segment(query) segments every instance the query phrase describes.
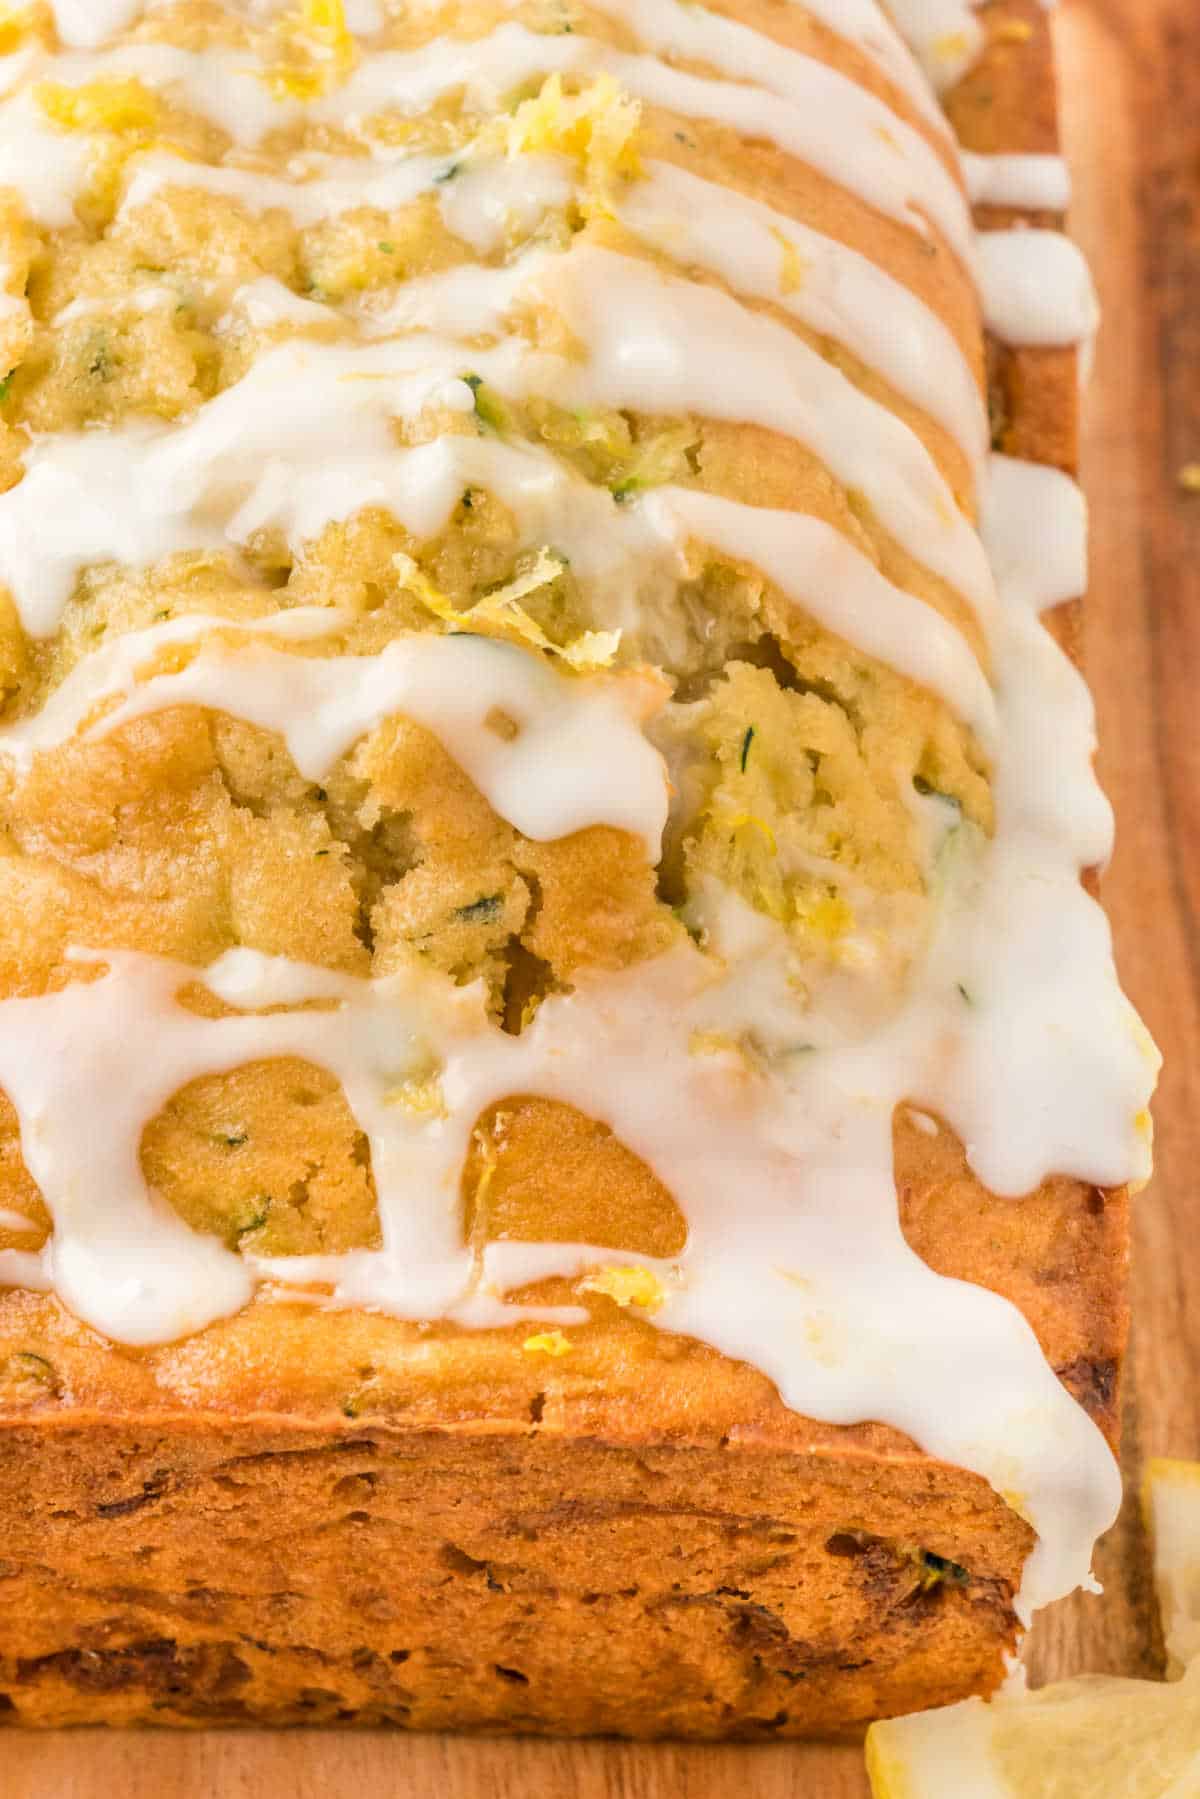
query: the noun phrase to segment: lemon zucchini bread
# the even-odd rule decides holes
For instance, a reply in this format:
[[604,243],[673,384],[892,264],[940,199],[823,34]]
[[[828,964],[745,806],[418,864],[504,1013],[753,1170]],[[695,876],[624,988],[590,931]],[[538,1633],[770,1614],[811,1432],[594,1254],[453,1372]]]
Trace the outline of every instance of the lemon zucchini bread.
[[0,675],[0,973],[0,1721],[345,1722],[686,1736],[829,1733],[994,1687],[1032,1609],[1087,1581],[1093,1541],[1114,1517],[1128,1188],[1146,1176],[1154,1050],[1121,996],[1089,876],[1108,849],[1088,698],[1070,658],[1084,547],[1074,469],[1077,369],[1095,320],[1087,272],[1065,238],[1047,16],[1037,0],[878,7],[873,0],[537,0],[410,6],[391,0],[63,0],[5,8],[0,30]]

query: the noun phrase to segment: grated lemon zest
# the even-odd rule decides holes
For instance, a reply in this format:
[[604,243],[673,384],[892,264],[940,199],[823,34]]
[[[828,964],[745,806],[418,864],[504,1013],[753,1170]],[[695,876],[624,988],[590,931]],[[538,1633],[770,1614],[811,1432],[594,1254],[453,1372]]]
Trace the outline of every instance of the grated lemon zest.
[[782,262],[780,277],[780,290],[783,295],[788,295],[797,291],[803,285],[805,265],[795,243],[776,227],[771,227],[771,234],[781,246]]
[[735,835],[751,828],[761,834],[772,856],[777,854],[777,842],[773,829],[760,817],[747,811],[730,815],[727,821],[729,832]]
[[962,32],[945,33],[934,42],[933,53],[938,60],[947,63],[952,63],[966,55],[970,47],[966,34]]
[[693,425],[683,424],[664,430],[636,445],[631,455],[627,456],[609,484],[615,498],[621,500],[641,490],[663,485],[679,479],[686,454],[698,442],[698,434]]
[[30,7],[20,6],[0,5],[0,55],[8,55],[18,48],[23,40],[34,28],[35,21]]
[[796,920],[804,929],[832,943],[853,929],[855,922],[854,911],[838,894],[827,894],[813,900],[796,897],[794,903]]
[[525,1339],[522,1345],[523,1351],[531,1354],[540,1353],[559,1358],[570,1353],[572,1346],[561,1330],[553,1330],[535,1334]]
[[483,1168],[476,1185],[474,1203],[477,1216],[482,1210],[495,1175],[499,1159],[491,1139],[482,1130],[476,1130],[473,1134],[473,1139],[483,1161]]
[[575,95],[564,94],[561,74],[548,76],[537,95],[520,103],[510,117],[495,121],[477,140],[478,148],[502,147],[510,159],[525,154],[555,152],[572,157],[582,169],[581,208],[585,217],[613,217],[613,190],[618,181],[635,179],[644,172],[636,143],[641,121],[641,104],[624,92],[612,77],[604,73]]
[[610,1298],[623,1309],[632,1305],[648,1312],[659,1310],[667,1295],[661,1283],[650,1270],[635,1265],[618,1267],[614,1265],[597,1270],[579,1283],[579,1291],[599,1293]]
[[300,7],[280,20],[279,29],[287,53],[297,58],[274,65],[265,72],[264,79],[276,96],[307,102],[321,97],[346,77],[357,60],[357,44],[346,22],[343,0],[301,0]]
[[134,77],[101,77],[77,87],[53,82],[38,83],[33,90],[35,102],[58,130],[91,136],[100,140],[95,163],[91,171],[85,200],[107,221],[114,215],[120,196],[122,177],[127,163],[134,156],[152,148],[188,157],[191,153],[160,135],[164,110],[158,97]]
[[55,82],[41,82],[34,87],[34,99],[51,122],[62,130],[95,134],[149,133],[157,130],[162,115],[159,98],[134,77],[102,77],[77,87]]
[[407,1078],[384,1094],[384,1103],[401,1107],[408,1112],[433,1118],[445,1118],[450,1115],[445,1104],[440,1075],[436,1072]]
[[543,547],[532,567],[501,589],[482,598],[466,611],[458,610],[444,593],[428,578],[412,558],[400,552],[392,559],[405,586],[440,620],[457,628],[497,635],[513,634],[528,646],[560,658],[578,672],[610,666],[615,658],[622,633],[585,631],[566,645],[555,644],[519,603],[522,598],[550,584],[563,572],[564,564],[552,551]]

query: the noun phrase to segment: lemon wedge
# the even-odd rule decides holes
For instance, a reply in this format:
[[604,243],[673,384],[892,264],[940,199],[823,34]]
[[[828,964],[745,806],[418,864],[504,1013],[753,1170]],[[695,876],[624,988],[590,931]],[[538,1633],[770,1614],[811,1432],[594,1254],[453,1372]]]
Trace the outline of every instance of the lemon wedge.
[[1143,1488],[1143,1506],[1154,1545],[1154,1569],[1172,1678],[1164,1682],[1086,1675],[1031,1692],[1004,1693],[987,1703],[979,1699],[872,1725],[866,1740],[867,1767],[874,1799],[1200,1799],[1200,1462],[1151,1461]]
[[1143,1513],[1153,1546],[1154,1576],[1168,1659],[1168,1678],[1176,1678],[1200,1653],[1200,1463],[1155,1458],[1148,1464],[1142,1488]]
[[980,1699],[871,1726],[867,1740],[867,1767],[874,1799],[1197,1799],[1200,1794],[1200,1664],[1194,1664],[1181,1681],[1167,1683],[1089,1675],[1027,1693],[985,1702]]

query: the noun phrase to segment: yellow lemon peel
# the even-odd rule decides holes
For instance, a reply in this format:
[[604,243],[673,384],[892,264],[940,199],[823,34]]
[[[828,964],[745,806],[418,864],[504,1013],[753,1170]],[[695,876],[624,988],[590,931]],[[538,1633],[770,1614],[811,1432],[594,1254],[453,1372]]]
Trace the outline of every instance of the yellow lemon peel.
[[161,104],[157,96],[134,77],[101,77],[77,87],[55,82],[39,82],[33,90],[36,102],[52,123],[62,130],[92,134],[108,133],[122,135],[132,132],[143,135],[157,131],[161,116]]
[[481,1218],[496,1171],[499,1159],[495,1148],[490,1138],[481,1131],[475,1130],[473,1140],[483,1162],[483,1166],[475,1187],[474,1202],[476,1221]]
[[493,122],[477,139],[478,148],[501,147],[510,159],[524,154],[557,153],[572,157],[582,170],[580,205],[585,217],[613,215],[613,192],[618,181],[636,179],[643,171],[636,143],[641,121],[641,105],[622,90],[610,75],[601,75],[575,95],[564,93],[561,74],[548,76],[537,95],[520,103],[510,117]]
[[35,23],[32,7],[0,5],[0,55],[10,55],[35,28]]
[[572,1346],[561,1330],[554,1330],[545,1332],[536,1333],[523,1341],[522,1348],[525,1353],[534,1354],[540,1353],[555,1357],[561,1357],[570,1353]]
[[780,292],[786,296],[796,291],[803,285],[805,264],[795,243],[776,227],[771,227],[771,233],[780,245],[782,256],[780,279]]
[[933,53],[936,59],[942,62],[951,63],[968,54],[970,47],[969,40],[964,32],[952,32],[941,35],[933,44]]
[[773,829],[760,817],[747,811],[729,815],[727,822],[730,833],[735,835],[750,830],[757,831],[762,837],[772,855],[777,854],[777,843]]
[[543,547],[532,567],[502,588],[480,599],[466,611],[458,610],[409,556],[401,553],[392,558],[403,583],[434,615],[447,624],[487,635],[514,636],[527,646],[558,657],[577,672],[607,667],[614,661],[620,641],[621,632],[584,632],[565,645],[555,644],[520,604],[520,600],[561,576],[565,564],[552,551]]
[[101,77],[76,87],[54,82],[39,82],[32,91],[37,104],[56,129],[101,140],[85,197],[87,204],[107,222],[116,210],[124,167],[131,157],[152,147],[187,154],[160,136],[164,114],[160,98],[134,77]]
[[1153,1457],[1146,1465],[1140,1498],[1144,1523],[1153,1548],[1153,1572],[1167,1657],[1167,1678],[1174,1679],[1200,1657],[1200,1463]]
[[662,1284],[650,1270],[635,1265],[614,1266],[598,1269],[579,1283],[579,1291],[601,1294],[610,1298],[623,1309],[632,1305],[651,1313],[660,1308],[666,1297]]
[[450,1116],[445,1103],[439,1072],[430,1072],[408,1077],[386,1092],[383,1099],[386,1104],[400,1107],[411,1113],[432,1118],[444,1118]]
[[301,6],[281,20],[278,28],[288,59],[268,69],[263,77],[277,98],[290,98],[306,102],[322,97],[347,76],[357,60],[357,44],[346,22],[343,0],[301,0]]
[[835,893],[829,893],[810,898],[799,893],[792,897],[796,922],[805,930],[831,944],[853,929],[855,922],[854,912],[844,899]]

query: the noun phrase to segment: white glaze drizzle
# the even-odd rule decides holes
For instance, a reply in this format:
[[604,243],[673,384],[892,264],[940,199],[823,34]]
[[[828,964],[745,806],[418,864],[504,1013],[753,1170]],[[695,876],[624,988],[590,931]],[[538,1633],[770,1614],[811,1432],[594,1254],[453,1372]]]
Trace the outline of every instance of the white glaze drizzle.
[[0,727],[0,757],[21,774],[28,773],[37,755],[67,742],[97,710],[134,692],[140,670],[169,648],[196,644],[215,630],[239,636],[249,633],[299,642],[330,635],[346,625],[348,615],[330,608],[302,607],[246,622],[204,613],[191,613],[118,636],[96,648],[77,662],[37,711],[16,722]]
[[[469,474],[514,502],[530,522],[556,520],[576,571],[628,586],[637,560],[658,545],[681,573],[689,538],[756,568],[827,629],[938,695],[990,745],[996,724],[992,693],[963,636],[923,602],[890,583],[839,531],[808,515],[753,507],[700,491],[668,486],[622,506],[569,479],[548,457],[450,438],[394,457],[395,474],[421,464],[411,489],[421,490],[426,524],[444,524]],[[122,636],[78,663],[37,714],[0,730],[0,756],[25,771],[36,754],[66,742],[95,710],[119,698],[123,703],[92,730],[110,731],[134,716],[172,704],[201,703],[283,732],[300,771],[315,780],[366,728],[393,691],[394,676],[370,672],[383,658],[293,664],[275,652],[240,658],[241,672],[219,655],[198,658],[187,670],[135,685],[138,669],[169,645],[193,643],[212,628],[302,638],[327,634],[342,622],[341,615],[319,609],[296,609],[248,626],[195,614]],[[284,514],[266,510],[271,500],[300,498],[285,470],[267,493],[260,492],[253,522],[282,523]],[[573,531],[569,513],[586,495],[588,517]],[[352,505],[361,502],[360,475],[353,474]],[[491,787],[479,783],[498,810],[504,811]],[[494,694],[481,717],[494,705],[513,708]],[[529,716],[533,705],[522,702],[516,716]],[[450,748],[450,733],[430,723]],[[637,826],[650,842],[655,827]],[[590,721],[580,708],[578,730]],[[523,502],[522,482],[535,498]],[[405,516],[402,498],[391,509]],[[645,715],[639,698],[632,716]],[[457,444],[473,454],[454,456]],[[419,647],[406,639],[408,657]]]
[[[621,20],[653,52],[707,63],[729,81],[754,84],[827,127],[836,124],[842,150],[830,161],[823,145],[802,154],[837,182],[845,184],[847,166],[866,155],[879,163],[879,181],[883,181],[883,161],[877,157],[880,144],[904,170],[922,204],[947,237],[965,252],[970,237],[962,231],[963,216],[960,186],[924,137],[858,84],[832,68],[705,7],[680,4],[678,0],[588,0],[596,10]],[[844,153],[852,141],[855,147],[853,160]]]
[[[291,475],[310,500],[309,533],[375,499],[398,506],[407,463],[385,488],[360,487],[366,464],[374,471],[395,451],[390,420],[418,414],[431,400],[464,411],[472,410],[472,393],[448,367],[421,367],[429,358],[408,356],[395,373],[378,354],[310,348],[302,344],[283,346],[262,356],[242,382],[222,393],[178,429],[137,422],[111,434],[69,433],[35,440],[26,455],[24,479],[0,499],[0,576],[11,590],[27,630],[36,636],[52,633],[82,567],[111,560],[141,567],[178,549],[216,547],[262,526],[262,490],[279,483],[280,461]],[[327,468],[327,433],[336,418],[344,425],[344,459]],[[60,522],[52,542],[47,542],[42,520],[50,515]],[[243,503],[250,508],[243,522],[237,510]],[[223,497],[227,524],[219,523]]]
[[935,89],[942,91],[952,86],[968,71],[983,47],[986,36],[975,14],[976,0],[886,0],[888,8],[904,36],[912,47]]
[[[181,671],[149,675],[89,727],[87,737],[107,735],[142,715],[189,703],[229,714],[282,735],[300,774],[319,782],[358,739],[393,715],[402,715],[434,732],[496,811],[529,838],[545,842],[603,822],[642,837],[650,860],[657,863],[668,806],[663,761],[645,740],[639,724],[661,701],[663,690],[654,680],[630,676],[566,677],[515,645],[469,634],[398,636],[375,656],[298,657],[254,641],[235,649],[202,649]],[[50,722],[44,710],[29,734],[0,733],[0,753],[19,756],[62,740],[62,726],[78,722],[66,706]],[[138,633],[127,654],[147,658],[163,645],[153,629]],[[517,728],[514,735],[499,733],[488,720],[499,712]]]
[[[1090,769],[1095,730],[1087,691],[1036,615],[1083,588],[1082,503],[1064,476],[996,459],[983,510],[992,571],[918,439],[768,318],[595,248],[413,284],[376,328],[432,326],[499,338],[489,349],[418,335],[363,350],[287,346],[181,428],[108,435],[155,476],[146,507],[132,506],[79,438],[34,443],[23,482],[0,500],[2,566],[27,620],[50,630],[80,567],[108,556],[135,562],[280,523],[290,537],[372,502],[432,532],[470,455],[486,458],[485,485],[563,520],[600,570],[650,556],[679,563],[691,538],[758,567],[832,629],[942,694],[994,747],[995,840],[955,867],[921,974],[894,1015],[862,1041],[848,1040],[790,998],[791,951],[778,929],[718,889],[695,897],[710,939],[547,1000],[519,1039],[485,1023],[480,995],[418,969],[366,983],[239,950],[203,972],[124,951],[81,951],[108,971],[40,999],[3,1002],[0,1073],[56,1229],[41,1254],[0,1251],[0,1278],[59,1291],[84,1319],[129,1342],[160,1342],[239,1308],[259,1277],[333,1283],[337,1301],[483,1325],[512,1321],[503,1288],[612,1258],[585,1245],[495,1245],[478,1267],[458,1235],[458,1177],[478,1112],[515,1091],[545,1093],[605,1119],[680,1198],[691,1234],[677,1265],[654,1264],[667,1294],[657,1321],[761,1366],[797,1410],[835,1422],[879,1417],[992,1482],[1038,1529],[1020,1612],[1086,1580],[1090,1543],[1115,1512],[1117,1474],[1099,1433],[1051,1373],[1021,1313],[989,1292],[934,1275],[902,1241],[891,1162],[891,1114],[906,1099],[954,1127],[978,1176],[997,1194],[1021,1194],[1055,1171],[1111,1186],[1149,1171],[1141,1122],[1156,1058],[1116,984],[1106,923],[1078,877],[1107,854],[1112,820]],[[326,621],[286,614],[248,626],[188,618],[116,641],[62,682],[39,718],[8,729],[1,745],[19,768],[42,746],[182,701],[237,711],[284,733],[299,765],[316,771],[391,711],[422,717],[490,797],[552,835],[619,812],[653,852],[666,803],[661,765],[635,727],[655,698],[634,679],[568,680],[512,647],[436,637],[399,639],[375,659],[287,654],[261,638],[318,634]],[[509,24],[482,41],[372,57],[312,111],[344,123],[386,103],[416,109],[459,84],[476,103],[534,73],[607,67],[643,98],[771,138],[898,219],[929,215],[967,257],[962,197],[928,145],[887,113],[887,143],[856,85],[727,21],[658,0],[635,9],[641,41],[717,68],[716,82],[569,38],[542,39]],[[398,453],[388,423],[433,401],[468,410],[465,365],[513,396],[547,393],[567,403],[750,419],[806,441],[846,485],[864,489],[885,528],[974,602],[989,641],[995,699],[958,634],[818,521],[667,487],[624,509],[518,447],[462,437]],[[137,1157],[144,1124],[188,1080],[285,1053],[331,1068],[371,1144],[384,1249],[252,1265],[193,1233],[146,1189]],[[145,47],[47,65],[62,80],[123,65],[183,91],[247,144],[295,112],[219,57]],[[502,709],[530,702],[526,732],[552,749],[507,786],[491,742],[471,762],[489,682],[513,682]],[[587,350],[581,363],[541,354],[507,333],[526,298],[548,299]],[[750,1029],[774,1070],[751,1077],[727,1056],[691,1056],[692,1033]],[[398,1077],[439,1060],[448,1117],[416,1116],[394,1102]],[[289,1009],[212,1021],[176,1005],[177,988],[199,977],[231,1005]],[[756,250],[738,284],[760,296],[761,211],[742,204],[740,232]],[[50,212],[85,171],[65,156],[36,199]],[[71,529],[53,561],[36,533],[38,499]],[[334,396],[345,435],[331,469],[315,453]],[[194,660],[171,675],[146,670],[169,642],[199,644]],[[722,273],[722,245],[693,226],[687,257]],[[286,291],[255,286],[241,306],[287,312]],[[467,699],[447,671],[464,652],[480,663]],[[24,175],[6,146],[18,97],[0,112],[0,166]],[[837,317],[846,338],[867,325],[858,293]],[[919,38],[932,9],[908,3],[892,11]],[[754,1229],[728,1230],[733,1190]],[[786,1058],[788,1044],[815,1035],[819,1054]],[[631,0],[608,0],[601,9],[632,21]],[[604,710],[597,732],[577,728],[591,705]],[[212,508],[218,468],[234,492]],[[804,306],[835,305],[819,285]]]
[[752,565],[832,632],[938,695],[990,745],[994,733],[995,711],[991,689],[962,635],[927,605],[888,582],[845,536],[816,518],[788,510],[754,509],[709,493],[667,487],[646,497],[643,508],[653,522],[662,519],[726,556]]
[[413,155],[396,162],[377,163],[368,158],[314,156],[296,159],[310,177],[302,180],[268,176],[255,171],[194,163],[165,152],[152,152],[136,159],[119,211],[126,216],[166,190],[192,188],[223,195],[254,211],[285,210],[301,229],[363,206],[391,211],[428,192],[435,191],[446,226],[483,256],[501,248],[510,229],[532,232],[548,210],[566,206],[575,190],[570,161],[561,156],[525,154],[518,159],[472,156],[469,163],[455,157]]
[[584,404],[621,405],[757,423],[803,442],[847,485],[864,491],[878,520],[911,555],[960,590],[985,618],[995,603],[991,579],[980,545],[919,437],[889,411],[866,396],[783,325],[747,311],[724,292],[662,275],[642,263],[591,246],[575,255],[548,263],[539,285],[589,351],[587,363],[568,372],[561,386]]
[[62,43],[72,48],[93,49],[114,37],[129,26],[142,12],[146,0],[51,0],[51,8],[57,33]]
[[[1059,470],[996,454],[991,459],[982,526],[997,587],[1038,614],[1082,593],[1086,576],[1087,508],[1079,485]],[[1021,534],[1037,547],[1036,566]]]
[[50,229],[61,229],[75,222],[74,200],[85,187],[95,152],[85,136],[54,130],[26,87],[0,103],[0,187],[15,189],[34,223]]
[[378,162],[368,157],[322,158],[324,172],[314,180],[289,180],[246,169],[199,163],[161,150],[137,158],[120,207],[123,214],[133,212],[165,189],[195,188],[231,198],[260,212],[275,208],[287,211],[297,225],[304,228],[362,206],[388,211],[402,207],[429,190],[452,161],[446,156],[413,155],[397,162]]
[[[86,725],[86,737],[106,736],[137,717],[188,703],[226,712],[282,735],[300,774],[319,782],[358,739],[395,714],[430,728],[498,813],[533,840],[546,841],[602,822],[641,836],[652,863],[658,860],[668,801],[663,763],[640,730],[665,697],[664,684],[645,674],[566,676],[508,642],[467,635],[398,637],[376,656],[295,657],[256,639],[272,637],[301,642],[328,636],[346,624],[346,615],[326,608],[301,608],[247,622],[194,613],[123,635],[83,659],[30,718],[0,730],[0,759],[26,773],[37,754],[57,748]],[[206,645],[182,670],[144,675],[166,648],[199,644],[216,631],[249,640],[241,645]],[[500,736],[487,721],[500,711],[516,732]]]
[[268,331],[280,325],[296,325],[302,330],[318,325],[327,328],[332,322],[329,306],[306,299],[274,277],[263,276],[239,288],[234,294],[229,312],[218,326],[227,328],[238,320],[243,320],[254,329]]
[[[286,344],[260,358],[239,389],[230,389],[181,432],[136,427],[125,434],[85,434],[43,444],[29,476],[0,499],[0,567],[29,628],[50,628],[86,560],[147,564],[168,552],[243,541],[275,526],[296,549],[328,524],[368,506],[383,506],[421,539],[442,530],[468,483],[490,490],[514,510],[525,545],[552,542],[590,584],[604,624],[624,629],[634,623],[639,583],[659,567],[681,573],[686,536],[708,536],[754,564],[834,631],[930,686],[986,736],[990,722],[987,687],[962,638],[926,606],[887,581],[847,539],[812,517],[767,511],[685,489],[664,489],[622,504],[567,472],[547,452],[455,434],[411,450],[397,450],[380,430],[380,411],[410,378],[355,380],[394,362],[354,351],[321,352]],[[39,527],[48,506],[62,519],[52,559]],[[327,425],[340,420],[343,454],[326,467]],[[70,712],[55,711],[52,725],[14,727],[14,741],[33,741]],[[245,460],[245,482],[238,482],[234,445]]]
[[1089,267],[1077,246],[1061,232],[1019,226],[1009,230],[984,231],[978,235],[977,270],[985,322],[995,336],[1010,343],[1049,346],[1077,345],[1090,341],[1099,324],[1099,307]]
[[[613,200],[616,214],[635,235],[676,260],[708,268],[741,293],[774,300],[812,329],[836,339],[947,428],[979,473],[987,446],[987,419],[978,383],[953,335],[934,311],[869,258],[781,213],[670,163],[651,162],[644,178]],[[367,176],[356,159],[325,160],[333,170],[301,183],[189,162],[161,152],[138,158],[120,210],[129,214],[166,189],[191,186],[231,197],[257,211],[280,207],[302,226],[368,203],[387,210],[437,186],[441,214],[450,229],[485,255],[500,245],[519,197],[529,227],[549,208],[563,205],[573,190],[569,165],[560,157],[526,155],[515,161],[473,161],[451,182],[438,183],[450,159],[416,156]],[[790,242],[800,262],[796,286],[785,279],[783,257]],[[878,319],[886,311],[893,326],[881,334]]]
[[[577,35],[545,36],[511,21],[478,41],[439,39],[417,51],[382,52],[364,61],[331,94],[307,104],[276,98],[234,52],[191,52],[160,44],[136,44],[94,54],[73,52],[46,59],[38,73],[72,86],[105,74],[132,75],[157,88],[175,89],[185,104],[221,125],[241,145],[254,145],[270,130],[304,115],[347,125],[389,108],[415,114],[458,88],[482,112],[498,110],[505,96],[539,74],[609,72],[635,97],[691,117],[721,122],[751,137],[766,137],[900,221],[921,230],[930,219],[965,260],[970,254],[970,222],[962,191],[927,140],[857,84],[816,60],[790,52],[786,99],[770,87],[690,75],[646,55],[619,52]],[[693,17],[673,0],[655,0],[672,10],[638,19],[640,36],[660,22],[663,42],[676,30],[684,41],[705,46],[713,65],[734,76],[745,66],[740,28],[711,15]],[[5,146],[9,183],[32,193],[45,184],[34,153],[25,153],[23,144],[36,108],[27,98],[18,117],[9,115],[19,98],[0,106],[0,146]],[[83,183],[86,161],[72,183],[65,167],[59,179],[69,201]],[[773,54],[755,56],[763,76],[770,78],[779,46],[767,46]],[[629,0],[605,0],[605,10],[619,11]]]
[[783,325],[746,309],[724,291],[664,274],[650,264],[586,243],[561,256],[534,255],[501,270],[460,269],[406,285],[393,308],[377,317],[379,331],[449,320],[464,335],[501,335],[517,300],[549,303],[587,350],[586,361],[532,353],[515,338],[472,354],[472,368],[510,396],[548,394],[570,406],[631,408],[669,415],[688,414],[758,424],[803,443],[849,486],[860,486],[880,522],[910,554],[967,596],[983,619],[994,606],[994,592],[983,549],[921,439],[890,410],[872,399]]
[[[979,476],[989,440],[986,412],[975,375],[951,333],[934,311],[867,257],[766,206],[670,164],[651,163],[646,180],[636,183],[614,203],[617,216],[635,235],[681,262],[695,264],[721,276],[737,292],[775,301],[804,324],[842,344],[949,430]],[[789,243],[800,264],[791,287],[784,260]],[[879,330],[880,317],[888,318],[888,330]]]
[[[946,125],[900,36],[873,0],[804,0],[804,9],[834,33],[862,49],[942,132]],[[141,15],[147,0],[51,0],[58,37],[67,47],[93,49],[109,41]],[[345,13],[348,29],[357,36],[369,36],[380,29],[384,20],[377,0],[346,0]],[[277,6],[250,8],[251,13],[282,9],[283,0]]]
[[[986,0],[885,0],[888,8],[937,90],[943,91],[955,85],[973,66],[984,46],[986,34],[975,14]],[[1052,10],[1058,0],[1039,0],[1044,10]]]
[[1053,154],[982,154],[963,151],[962,159],[968,192],[973,204],[1011,207],[1057,213],[1066,213],[1071,201],[1071,184],[1069,168],[1064,158]]
[[943,136],[950,135],[946,118],[923,77],[914,56],[877,0],[792,0],[834,34],[855,45],[870,58]]
[[[311,537],[329,521],[371,501],[390,505],[407,524],[412,514],[403,506],[406,460],[392,466],[391,417],[412,415],[433,399],[466,412],[474,397],[459,377],[473,370],[512,396],[546,394],[573,406],[634,407],[650,412],[751,420],[805,442],[848,485],[860,485],[881,523],[909,552],[965,594],[985,619],[994,603],[990,575],[979,543],[918,436],[778,322],[748,312],[724,292],[662,275],[649,264],[590,246],[561,256],[535,254],[500,270],[462,268],[402,288],[394,308],[375,323],[382,332],[438,320],[466,336],[501,332],[517,299],[545,298],[591,352],[583,363],[539,352],[513,337],[486,351],[414,334],[375,348],[290,344],[264,354],[246,376],[177,428],[130,426],[122,435],[124,459],[112,458],[109,439],[88,432],[35,441],[26,455],[24,479],[0,497],[0,569],[29,631],[40,636],[53,630],[82,567],[113,559],[141,566],[178,548],[212,546],[223,536],[213,519],[213,489],[239,502],[224,531],[235,542],[266,523],[260,495],[270,485]],[[329,471],[326,445],[336,421],[343,455]],[[48,545],[40,522],[51,514],[64,523]]]

